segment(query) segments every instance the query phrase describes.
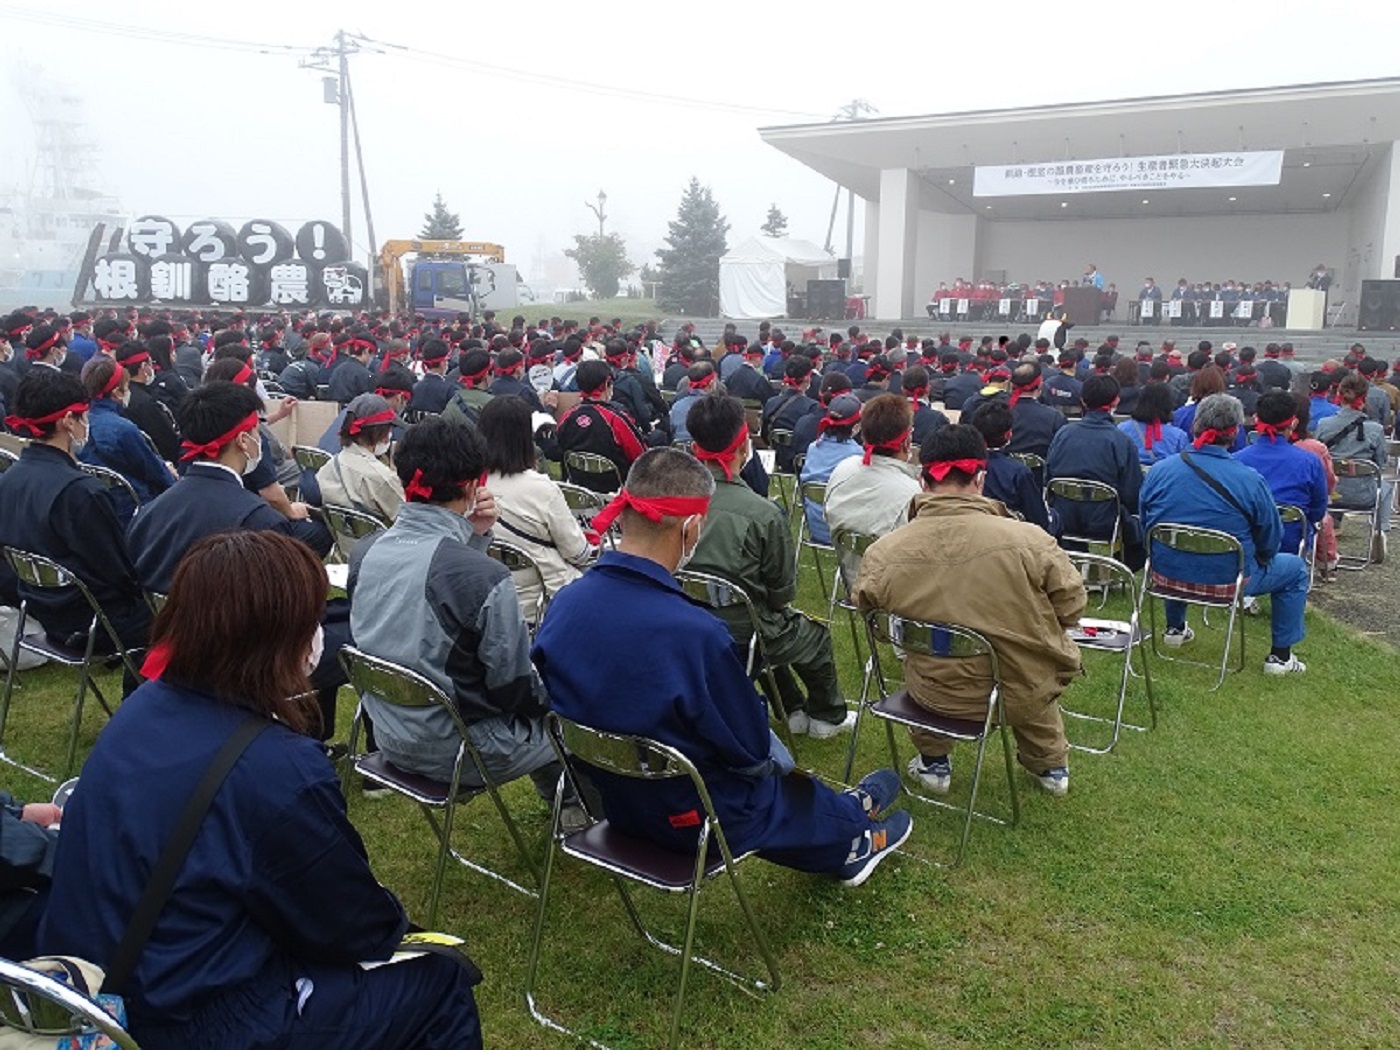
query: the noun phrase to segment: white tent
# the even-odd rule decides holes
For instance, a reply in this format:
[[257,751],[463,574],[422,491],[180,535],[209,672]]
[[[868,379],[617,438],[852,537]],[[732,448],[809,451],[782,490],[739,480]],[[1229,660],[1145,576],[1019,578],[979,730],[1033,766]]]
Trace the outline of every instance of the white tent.
[[787,311],[787,290],[789,283],[799,292],[805,291],[807,280],[837,277],[837,261],[832,255],[805,240],[755,236],[733,248],[720,259],[720,307],[722,316],[739,319],[753,319],[785,316]]

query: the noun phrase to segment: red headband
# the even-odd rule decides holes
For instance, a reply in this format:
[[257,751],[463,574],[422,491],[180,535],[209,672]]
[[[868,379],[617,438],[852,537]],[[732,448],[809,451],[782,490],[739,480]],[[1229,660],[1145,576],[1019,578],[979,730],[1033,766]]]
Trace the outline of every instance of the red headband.
[[187,461],[202,457],[214,459],[242,433],[255,430],[258,425],[258,414],[253,412],[226,433],[210,441],[201,444],[187,440],[182,442],[181,448],[185,450],[181,456],[181,461]]
[[927,394],[928,389],[927,385],[910,388],[905,390],[905,396],[910,402],[911,406],[916,410],[920,405],[924,396]]
[[1159,421],[1153,421],[1146,424],[1144,428],[1144,445],[1146,450],[1150,451],[1153,447],[1155,442],[1160,442],[1163,436],[1162,423]]
[[781,383],[786,387],[799,391],[805,388],[809,385],[809,379],[806,377],[797,378],[784,376]]
[[122,367],[118,366],[113,368],[112,374],[104,384],[101,390],[96,394],[96,398],[105,398],[117,389],[121,381],[127,374]]
[[165,641],[150,648],[140,669],[140,676],[148,680],[158,679],[164,674],[173,655],[173,648],[169,641]]
[[41,436],[41,427],[59,420],[68,413],[81,414],[88,412],[88,405],[81,403],[73,403],[57,411],[41,417],[22,417],[15,415],[7,415],[4,421],[9,430],[27,429],[35,437]]
[[817,428],[819,435],[823,433],[830,427],[841,427],[853,425],[860,420],[860,410],[858,409],[853,415],[842,418],[835,417],[828,415],[818,422]]
[[717,451],[712,451],[701,448],[696,444],[692,444],[692,455],[702,462],[717,462],[723,470],[727,481],[732,481],[734,472],[733,464],[739,450],[750,435],[746,424],[739,429],[734,438],[724,449]]
[[391,397],[404,395],[408,392],[397,388],[378,387],[374,392],[378,396],[388,399]]
[[952,460],[930,462],[924,466],[924,474],[935,482],[941,482],[945,480],[951,470],[956,469],[968,475],[974,475],[986,467],[986,460],[969,458]]
[[885,442],[875,443],[866,443],[862,461],[863,465],[870,465],[875,451],[880,450],[895,452],[902,451],[904,442],[909,435],[909,431],[905,430],[898,436]]
[[689,384],[690,388],[696,390],[705,389],[711,386],[716,379],[717,373],[713,371],[695,380],[691,380]]
[[1193,445],[1197,450],[1208,444],[1215,444],[1220,438],[1225,437],[1233,438],[1237,430],[1235,425],[1223,429],[1208,428],[1204,430],[1195,438]]
[[364,417],[352,420],[348,426],[348,432],[352,435],[358,435],[364,427],[392,423],[396,417],[392,410],[386,410]]
[[657,524],[666,516],[681,517],[707,513],[710,502],[709,497],[665,497],[649,498],[637,497],[624,488],[604,509],[592,519],[592,526],[599,534],[606,532],[624,508],[631,508]]
[[[414,474],[404,487],[405,496],[409,501],[432,502],[434,487],[425,483],[421,469],[415,469]],[[444,487],[450,487],[464,489],[466,485],[471,484],[471,479],[466,479]],[[487,474],[483,473],[480,477],[476,479],[476,484],[480,486],[486,484]]]
[[1286,439],[1295,426],[1297,421],[1295,416],[1274,424],[1257,421],[1255,427],[1256,432],[1272,441],[1281,436]]
[[129,357],[119,360],[119,364],[126,366],[139,365],[144,362],[150,360],[150,353],[142,352],[130,355]]
[[489,360],[486,364],[476,372],[468,374],[464,373],[459,374],[459,379],[463,385],[473,385],[478,381],[484,379],[491,371],[492,365]]
[[36,360],[43,356],[51,348],[59,341],[60,335],[56,332],[55,334],[35,347],[26,350],[26,358],[30,360]]
[[231,379],[233,383],[241,385],[246,384],[247,380],[253,376],[253,371],[249,365],[244,362],[241,367],[239,372]]

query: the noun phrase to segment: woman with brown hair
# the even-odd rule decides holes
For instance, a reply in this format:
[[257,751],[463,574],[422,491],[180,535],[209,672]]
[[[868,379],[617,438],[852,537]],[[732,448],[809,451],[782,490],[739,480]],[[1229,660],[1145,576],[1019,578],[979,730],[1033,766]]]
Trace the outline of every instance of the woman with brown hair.
[[[480,1047],[480,1031],[469,980],[456,962],[435,954],[366,971],[359,962],[389,959],[408,926],[401,904],[373,877],[362,842],[348,818],[335,771],[314,736],[320,720],[307,675],[320,656],[320,618],[328,585],[321,562],[304,544],[267,530],[212,535],[186,553],[153,630],[144,683],[122,706],[98,739],[64,814],[63,846],[55,868],[51,901],[38,938],[43,949],[84,956],[105,968],[126,1000],[132,1033],[145,1048],[235,1048],[332,1044],[338,1047]],[[232,737],[253,734],[214,793],[147,937],[134,936],[132,917],[206,773]],[[134,961],[125,980],[116,965],[125,955]]]
[[[1211,364],[1200,369],[1192,379],[1188,402],[1174,413],[1171,423],[1188,435],[1193,432],[1193,424],[1197,407],[1202,400],[1210,395],[1227,393],[1227,382],[1224,372],[1218,366]],[[1245,428],[1239,426],[1235,441],[1230,447],[1229,452],[1239,451],[1246,446],[1247,440]]]

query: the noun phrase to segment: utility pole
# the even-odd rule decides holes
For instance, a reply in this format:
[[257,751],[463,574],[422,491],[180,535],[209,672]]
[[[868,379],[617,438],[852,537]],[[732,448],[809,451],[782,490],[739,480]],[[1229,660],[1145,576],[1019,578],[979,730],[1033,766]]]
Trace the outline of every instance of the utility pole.
[[585,200],[585,205],[594,213],[598,220],[599,228],[598,237],[601,242],[604,236],[604,226],[606,218],[605,207],[607,196],[604,191],[600,189],[597,196],[597,206]]
[[[342,231],[348,243],[353,243],[350,179],[350,155],[352,111],[353,105],[350,80],[349,57],[364,50],[367,38],[339,29],[334,36],[334,46],[319,48],[299,63],[301,68],[317,70],[330,75],[323,78],[323,98],[325,103],[339,106],[340,152],[340,186],[342,209]],[[361,184],[367,201],[368,195],[363,178],[363,168],[361,163]],[[358,128],[356,128],[356,144],[358,150]]]

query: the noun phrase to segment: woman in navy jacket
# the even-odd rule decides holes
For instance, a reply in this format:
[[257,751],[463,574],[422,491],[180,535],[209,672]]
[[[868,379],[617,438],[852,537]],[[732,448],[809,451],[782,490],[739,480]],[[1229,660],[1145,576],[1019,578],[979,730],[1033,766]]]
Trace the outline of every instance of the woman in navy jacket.
[[146,1049],[316,1046],[394,1048],[481,1047],[480,1031],[470,983],[458,963],[434,954],[365,971],[359,963],[390,958],[408,926],[402,906],[370,871],[363,843],[348,819],[335,771],[315,737],[317,711],[306,677],[319,655],[319,617],[328,585],[321,563],[305,545],[269,531],[241,531],[210,536],[185,555],[153,632],[145,683],[125,702],[99,738],[65,813],[50,902],[39,933],[41,951],[80,955],[107,967],[189,797],[225,740],[250,714],[270,722],[234,765],[212,802],[131,977],[122,988],[133,1034]]

